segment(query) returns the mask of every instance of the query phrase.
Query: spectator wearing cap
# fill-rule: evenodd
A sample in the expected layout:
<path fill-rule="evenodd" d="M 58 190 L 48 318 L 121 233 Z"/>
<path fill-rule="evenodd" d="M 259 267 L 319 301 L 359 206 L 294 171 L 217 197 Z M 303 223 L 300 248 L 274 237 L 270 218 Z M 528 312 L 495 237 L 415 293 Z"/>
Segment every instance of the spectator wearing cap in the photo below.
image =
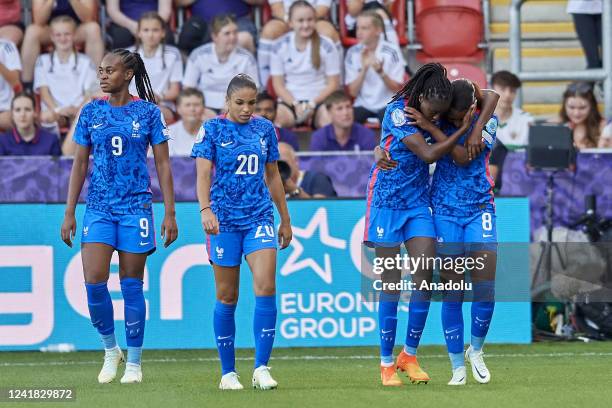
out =
<path fill-rule="evenodd" d="M 350 97 L 343 91 L 335 91 L 327 98 L 325 103 L 331 119 L 331 123 L 316 131 L 312 134 L 310 148 L 311 151 L 334 151 L 373 150 L 377 144 L 376 136 L 373 131 L 354 121 L 354 117 L 353 108 Z"/>
<path fill-rule="evenodd" d="M 12 102 L 11 107 L 12 119 L 14 123 L 14 127 L 4 134 L 0 135 L 0 156 L 19 156 L 46 155 L 61 156 L 61 151 L 57 135 L 46 131 L 35 124 L 36 116 L 34 99 L 30 94 L 20 93 L 15 96 Z"/>

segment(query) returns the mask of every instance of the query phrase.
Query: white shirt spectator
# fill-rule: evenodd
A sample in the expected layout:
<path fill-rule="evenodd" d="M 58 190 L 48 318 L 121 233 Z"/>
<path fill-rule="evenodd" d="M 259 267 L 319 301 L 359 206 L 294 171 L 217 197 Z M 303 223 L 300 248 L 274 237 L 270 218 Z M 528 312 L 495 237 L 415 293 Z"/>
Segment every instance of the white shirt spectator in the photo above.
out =
<path fill-rule="evenodd" d="M 80 53 L 72 53 L 66 62 L 62 63 L 57 53 L 41 54 L 37 60 L 34 73 L 34 88 L 37 92 L 41 87 L 48 87 L 50 93 L 53 98 L 60 108 L 71 106 L 79 107 L 84 100 L 85 94 L 98 88 L 98 83 L 96 70 L 91 60 L 87 55 Z M 42 105 L 42 110 L 49 110 L 44 101 Z"/>
<path fill-rule="evenodd" d="M 399 45 L 399 39 L 392 22 L 388 19 L 383 19 L 384 21 L 385 34 L 381 36 L 383 40 L 386 35 L 386 40 Z M 347 13 L 344 18 L 347 29 L 351 30 L 355 29 L 356 23 L 356 18 Z M 384 6 L 384 0 L 365 0 L 364 5 L 370 3 L 374 3 L 376 2 L 383 6 Z"/>
<path fill-rule="evenodd" d="M 0 39 L 0 62 L 9 70 L 22 70 L 19 52 L 13 43 L 6 40 Z M 9 111 L 14 92 L 11 85 L 0 75 L 0 111 Z"/>
<path fill-rule="evenodd" d="M 154 91 L 157 95 L 163 96 L 168 89 L 171 83 L 181 83 L 183 76 L 183 64 L 180 52 L 176 47 L 165 45 L 159 45 L 157 49 L 152 57 L 146 57 L 143 49 L 141 47 L 138 51 L 144 63 Z M 136 95 L 137 93 L 134 79 L 130 85 L 130 93 Z M 127 48 L 134 53 L 136 51 L 136 47 L 134 46 Z"/>
<path fill-rule="evenodd" d="M 518 108 L 514 107 L 512 114 L 505 123 L 499 122 L 496 135 L 498 140 L 507 146 L 526 146 L 528 142 L 529 126 L 534 123 L 534 118 L 529 113 L 525 112 Z"/>
<path fill-rule="evenodd" d="M 353 106 L 366 108 L 371 111 L 377 111 L 383 109 L 395 93 L 387 87 L 380 75 L 376 73 L 374 69 L 370 67 L 367 72 L 362 86 Z M 381 39 L 375 51 L 375 56 L 383 65 L 383 71 L 393 80 L 397 82 L 404 82 L 405 68 L 406 63 L 401 52 L 395 44 Z M 361 55 L 364 45 L 358 44 L 348 50 L 345 60 L 345 85 L 354 82 L 362 68 Z"/>
<path fill-rule="evenodd" d="M 168 142 L 169 152 L 170 156 L 190 156 L 196 138 L 197 132 L 193 135 L 188 132 L 183 125 L 183 121 L 181 120 L 169 125 L 170 139 Z"/>
<path fill-rule="evenodd" d="M 240 73 L 247 74 L 258 84 L 258 75 L 257 64 L 253 55 L 243 48 L 238 47 L 229 55 L 228 60 L 224 63 L 219 62 L 218 57 L 214 49 L 214 43 L 208 43 L 193 50 L 187 62 L 183 82 L 183 87 L 194 87 L 200 89 L 204 94 L 207 107 L 219 110 L 224 107 L 227 86 L 233 77 Z"/>
<path fill-rule="evenodd" d="M 298 51 L 295 41 L 296 32 L 289 32 L 279 39 L 275 48 L 276 56 L 271 59 L 271 76 L 284 76 L 287 90 L 299 101 L 310 101 L 320 94 L 326 85 L 326 77 L 341 74 L 338 51 L 330 39 L 320 36 L 320 58 L 321 64 L 318 70 L 312 65 L 311 56 L 311 40 L 304 51 Z"/>
<path fill-rule="evenodd" d="M 601 14 L 603 10 L 603 4 L 602 0 L 569 0 L 568 2 L 566 11 L 570 14 Z"/>

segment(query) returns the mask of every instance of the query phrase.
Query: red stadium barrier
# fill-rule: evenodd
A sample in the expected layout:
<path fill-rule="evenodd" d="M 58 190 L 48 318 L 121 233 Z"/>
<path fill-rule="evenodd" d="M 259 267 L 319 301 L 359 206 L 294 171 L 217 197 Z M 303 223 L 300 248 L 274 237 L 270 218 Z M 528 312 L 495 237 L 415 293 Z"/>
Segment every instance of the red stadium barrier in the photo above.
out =
<path fill-rule="evenodd" d="M 478 47 L 483 37 L 484 24 L 481 4 L 480 0 L 416 0 L 415 5 L 416 34 L 423 48 L 417 52 L 417 60 L 424 62 L 436 61 L 451 62 L 470 62 L 474 63 L 482 61 L 484 57 L 484 51 Z"/>

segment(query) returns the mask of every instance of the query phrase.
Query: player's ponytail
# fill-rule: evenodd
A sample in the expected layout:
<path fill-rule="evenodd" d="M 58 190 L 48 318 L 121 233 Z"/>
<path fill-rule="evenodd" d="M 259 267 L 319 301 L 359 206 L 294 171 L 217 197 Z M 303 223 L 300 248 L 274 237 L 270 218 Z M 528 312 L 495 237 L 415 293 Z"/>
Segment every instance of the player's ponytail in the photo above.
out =
<path fill-rule="evenodd" d="M 477 109 L 482 110 L 483 98 L 481 88 L 475 83 L 463 77 L 452 82 L 452 99 L 450 109 L 459 112 L 464 112 L 468 110 L 473 103 L 476 103 Z"/>
<path fill-rule="evenodd" d="M 152 86 L 143 61 L 140 54 L 123 49 L 117 49 L 112 51 L 112 54 L 119 56 L 125 68 L 133 70 L 134 74 L 134 79 L 138 95 L 142 99 L 156 104 L 155 95 Z"/>
<path fill-rule="evenodd" d="M 407 105 L 420 111 L 420 106 L 419 97 L 422 96 L 426 99 L 436 99 L 444 101 L 450 101 L 452 94 L 452 87 L 450 82 L 447 77 L 447 72 L 445 67 L 438 63 L 429 63 L 422 66 L 414 75 L 394 96 L 392 101 L 396 101 L 402 98 L 407 99 Z"/>
<path fill-rule="evenodd" d="M 321 60 L 320 49 L 321 39 L 318 33 L 315 28 L 311 37 L 311 62 L 314 68 L 317 70 L 321 67 Z M 314 13 L 316 18 L 316 9 L 307 1 L 303 0 L 299 0 L 292 3 L 289 9 L 288 15 L 290 20 L 293 14 L 293 13 L 297 8 L 302 7 L 308 8 Z"/>
<path fill-rule="evenodd" d="M 245 88 L 249 88 L 257 91 L 257 85 L 253 79 L 249 75 L 241 73 L 232 78 L 229 84 L 227 89 L 226 96 L 228 100 L 230 99 L 232 94 L 241 89 Z"/>

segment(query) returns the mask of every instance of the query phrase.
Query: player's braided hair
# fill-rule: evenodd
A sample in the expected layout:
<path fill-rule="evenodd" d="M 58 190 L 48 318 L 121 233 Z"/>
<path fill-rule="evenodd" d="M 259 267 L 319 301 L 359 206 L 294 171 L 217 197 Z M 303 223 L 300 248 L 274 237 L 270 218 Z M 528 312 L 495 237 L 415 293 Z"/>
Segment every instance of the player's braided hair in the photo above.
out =
<path fill-rule="evenodd" d="M 125 68 L 133 70 L 134 74 L 134 79 L 138 95 L 142 99 L 156 104 L 155 95 L 143 61 L 140 55 L 136 52 L 131 52 L 125 49 L 114 49 L 111 54 L 119 56 Z"/>
<path fill-rule="evenodd" d="M 408 106 L 420 110 L 419 96 L 423 96 L 426 99 L 436 99 L 446 101 L 450 101 L 452 94 L 452 87 L 450 82 L 447 77 L 447 73 L 446 68 L 439 63 L 429 63 L 422 66 L 404 86 L 404 87 L 395 94 L 391 102 L 396 101 L 402 98 L 406 98 Z"/>
<path fill-rule="evenodd" d="M 253 79 L 249 75 L 241 73 L 232 78 L 229 84 L 227 89 L 226 96 L 229 99 L 233 93 L 241 89 L 246 88 L 250 88 L 257 91 L 257 85 Z"/>

